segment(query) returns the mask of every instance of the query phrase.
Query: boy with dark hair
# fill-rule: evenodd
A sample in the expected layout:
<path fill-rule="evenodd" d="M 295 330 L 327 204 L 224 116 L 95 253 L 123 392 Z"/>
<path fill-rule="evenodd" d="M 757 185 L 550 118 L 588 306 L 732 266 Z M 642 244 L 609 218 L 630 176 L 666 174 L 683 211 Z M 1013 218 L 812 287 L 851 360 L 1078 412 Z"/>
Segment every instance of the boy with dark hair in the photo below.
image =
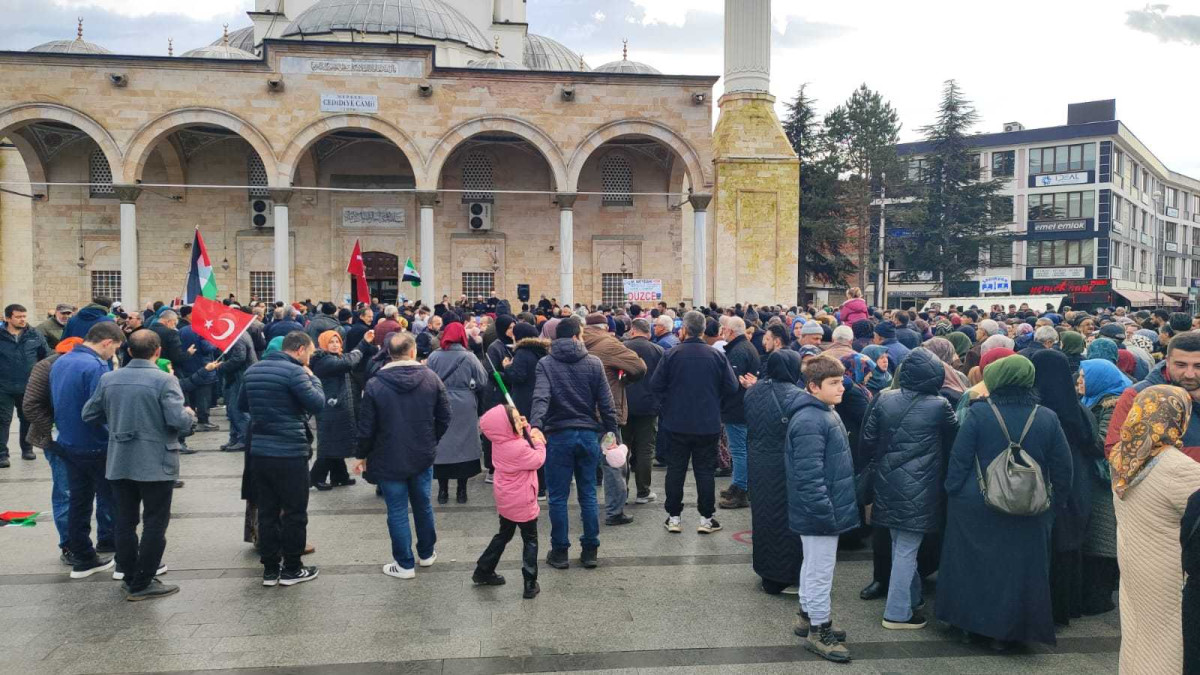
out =
<path fill-rule="evenodd" d="M 844 367 L 831 357 L 820 356 L 808 359 L 803 368 L 806 392 L 800 396 L 797 410 L 790 420 L 784 449 L 790 527 L 801 539 L 804 556 L 799 578 L 799 615 L 793 631 L 799 636 L 807 637 L 806 649 L 830 661 L 847 663 L 851 657 L 844 644 L 845 632 L 834 630 L 831 615 L 831 593 L 839 535 L 859 526 L 853 464 L 847 432 L 834 408 L 842 400 Z"/>

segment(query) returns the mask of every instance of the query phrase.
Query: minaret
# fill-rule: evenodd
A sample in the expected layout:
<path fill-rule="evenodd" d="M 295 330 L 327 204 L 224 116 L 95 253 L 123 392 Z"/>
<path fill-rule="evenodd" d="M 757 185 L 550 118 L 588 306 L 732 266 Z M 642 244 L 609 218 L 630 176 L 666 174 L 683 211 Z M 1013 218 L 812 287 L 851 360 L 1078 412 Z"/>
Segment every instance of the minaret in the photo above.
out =
<path fill-rule="evenodd" d="M 770 75 L 771 0 L 726 0 L 724 24 L 724 93 L 719 101 L 720 115 L 713 137 L 715 217 L 710 247 L 713 299 L 724 306 L 740 302 L 795 304 L 797 297 L 797 259 L 799 244 L 799 163 L 774 110 L 775 97 L 769 93 Z"/>

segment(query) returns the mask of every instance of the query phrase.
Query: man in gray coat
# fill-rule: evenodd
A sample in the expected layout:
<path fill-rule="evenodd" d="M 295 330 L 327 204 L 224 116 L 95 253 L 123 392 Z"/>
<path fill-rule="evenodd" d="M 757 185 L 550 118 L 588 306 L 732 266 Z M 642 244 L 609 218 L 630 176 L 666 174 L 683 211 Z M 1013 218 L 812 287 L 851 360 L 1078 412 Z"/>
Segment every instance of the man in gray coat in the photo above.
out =
<path fill-rule="evenodd" d="M 154 363 L 161 353 L 161 340 L 154 331 L 136 331 L 128 337 L 131 360 L 128 366 L 102 375 L 96 390 L 82 409 L 82 419 L 87 423 L 107 425 L 109 431 L 105 477 L 111 484 L 115 505 L 116 570 L 113 577 L 122 581 L 126 599 L 133 602 L 178 593 L 178 586 L 163 584 L 155 577 L 166 571 L 161 565 L 173 491 L 179 472 L 179 433 L 195 423 L 195 412 L 186 407 L 177 378 L 159 369 Z M 140 513 L 144 506 L 144 521 L 140 545 L 136 534 Z"/>

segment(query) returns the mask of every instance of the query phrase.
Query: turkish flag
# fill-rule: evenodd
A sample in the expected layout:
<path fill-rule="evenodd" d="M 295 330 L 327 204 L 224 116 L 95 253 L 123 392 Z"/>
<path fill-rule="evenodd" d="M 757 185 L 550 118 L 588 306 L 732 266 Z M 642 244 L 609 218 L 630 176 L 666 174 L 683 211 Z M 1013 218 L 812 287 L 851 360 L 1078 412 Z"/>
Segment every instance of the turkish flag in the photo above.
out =
<path fill-rule="evenodd" d="M 223 355 L 239 339 L 254 319 L 253 315 L 199 295 L 193 305 L 191 324 L 196 333 L 220 349 Z"/>
<path fill-rule="evenodd" d="M 365 275 L 365 266 L 361 250 L 360 241 L 356 240 L 346 272 L 355 277 L 356 285 L 356 300 L 360 302 L 370 302 L 370 294 Z"/>

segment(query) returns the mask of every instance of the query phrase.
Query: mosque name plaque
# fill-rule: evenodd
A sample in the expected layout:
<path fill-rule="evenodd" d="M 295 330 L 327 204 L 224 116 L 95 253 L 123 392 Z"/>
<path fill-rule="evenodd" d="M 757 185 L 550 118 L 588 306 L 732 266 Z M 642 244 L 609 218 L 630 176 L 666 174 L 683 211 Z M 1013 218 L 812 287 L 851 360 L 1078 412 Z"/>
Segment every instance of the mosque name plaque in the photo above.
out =
<path fill-rule="evenodd" d="M 406 212 L 404 208 L 392 207 L 343 207 L 342 212 L 342 228 L 375 228 L 406 229 Z"/>
<path fill-rule="evenodd" d="M 419 78 L 425 75 L 425 63 L 423 59 L 400 59 L 378 60 L 350 59 L 318 59 L 290 56 L 281 58 L 280 71 L 286 74 L 366 76 L 371 77 L 390 77 Z"/>
<path fill-rule="evenodd" d="M 321 93 L 320 98 L 320 112 L 344 112 L 379 113 L 378 97 L 374 95 L 368 95 L 333 93 Z"/>

